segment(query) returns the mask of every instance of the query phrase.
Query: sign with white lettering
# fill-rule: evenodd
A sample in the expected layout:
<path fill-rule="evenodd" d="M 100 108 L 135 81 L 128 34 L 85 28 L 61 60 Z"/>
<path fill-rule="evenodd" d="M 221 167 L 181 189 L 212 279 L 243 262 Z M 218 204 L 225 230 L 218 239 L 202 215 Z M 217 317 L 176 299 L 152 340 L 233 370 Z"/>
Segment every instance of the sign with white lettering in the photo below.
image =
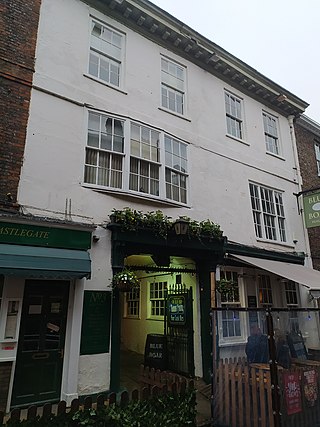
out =
<path fill-rule="evenodd" d="M 159 334 L 148 334 L 145 347 L 145 353 L 144 364 L 147 366 L 162 370 L 166 368 L 167 358 L 167 347 L 166 336 Z"/>
<path fill-rule="evenodd" d="M 320 193 L 318 192 L 319 193 L 308 194 L 303 197 L 304 214 L 306 227 L 308 228 L 320 226 Z"/>
<path fill-rule="evenodd" d="M 47 227 L 18 223 L 14 223 L 0 222 L 0 243 L 4 243 L 35 246 L 41 246 L 57 248 L 78 249 L 82 249 L 86 250 L 90 248 L 91 244 L 91 233 L 84 230 L 73 230 L 66 228 L 57 228 L 46 226 Z"/>
<path fill-rule="evenodd" d="M 173 295 L 168 297 L 168 305 L 169 313 L 168 322 L 170 326 L 179 325 L 185 325 L 186 321 L 186 304 L 185 297 L 180 295 Z"/>

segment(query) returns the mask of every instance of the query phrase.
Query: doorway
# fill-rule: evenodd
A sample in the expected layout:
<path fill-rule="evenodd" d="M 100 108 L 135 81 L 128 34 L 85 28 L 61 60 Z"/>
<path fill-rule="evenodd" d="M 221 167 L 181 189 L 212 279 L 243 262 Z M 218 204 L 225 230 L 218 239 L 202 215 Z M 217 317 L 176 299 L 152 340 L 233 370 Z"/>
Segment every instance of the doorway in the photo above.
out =
<path fill-rule="evenodd" d="M 174 372 L 193 377 L 195 372 L 194 361 L 194 319 L 193 315 L 195 303 L 191 295 L 196 295 L 196 279 L 194 262 L 190 259 L 181 257 L 171 257 L 171 264 L 165 267 L 157 266 L 150 255 L 134 255 L 126 258 L 125 264 L 128 268 L 133 267 L 140 280 L 140 288 L 120 295 L 121 323 L 120 382 L 121 388 L 127 388 L 138 382 L 140 365 L 144 362 L 144 355 L 147 344 L 152 337 L 163 342 L 168 343 L 162 356 L 159 351 L 155 352 L 155 360 L 148 360 L 149 366 L 164 370 L 168 369 Z M 200 349 L 199 335 L 196 334 L 196 347 Z M 161 362 L 166 359 L 165 367 Z"/>
<path fill-rule="evenodd" d="M 66 325 L 69 290 L 69 281 L 31 280 L 26 280 L 25 287 L 16 363 L 11 405 L 12 407 L 29 405 L 35 403 L 54 402 L 60 399 Z"/>

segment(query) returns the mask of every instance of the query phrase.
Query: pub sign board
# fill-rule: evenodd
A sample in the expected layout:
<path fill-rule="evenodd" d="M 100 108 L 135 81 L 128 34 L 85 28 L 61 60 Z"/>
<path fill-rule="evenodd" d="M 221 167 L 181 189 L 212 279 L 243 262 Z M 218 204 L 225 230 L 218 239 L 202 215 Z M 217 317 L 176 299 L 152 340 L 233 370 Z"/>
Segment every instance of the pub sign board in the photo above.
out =
<path fill-rule="evenodd" d="M 320 192 L 309 194 L 303 196 L 304 215 L 306 227 L 309 228 L 320 226 Z"/>
<path fill-rule="evenodd" d="M 173 326 L 180 325 L 182 326 L 186 324 L 186 301 L 185 296 L 181 295 L 171 295 L 169 296 L 168 297 L 168 322 L 169 326 Z"/>

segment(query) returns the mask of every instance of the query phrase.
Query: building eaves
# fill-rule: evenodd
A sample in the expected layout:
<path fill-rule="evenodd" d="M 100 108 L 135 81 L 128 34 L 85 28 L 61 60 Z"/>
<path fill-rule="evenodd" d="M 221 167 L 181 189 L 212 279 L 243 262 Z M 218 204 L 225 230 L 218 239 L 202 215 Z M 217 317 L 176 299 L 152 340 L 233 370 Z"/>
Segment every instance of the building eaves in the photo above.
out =
<path fill-rule="evenodd" d="M 320 124 L 310 118 L 304 114 L 297 119 L 296 123 L 306 130 L 311 132 L 312 133 L 317 137 L 320 138 Z"/>
<path fill-rule="evenodd" d="M 285 116 L 293 115 L 297 117 L 305 111 L 309 104 L 266 77 L 216 44 L 211 41 L 163 10 L 147 0 L 82 0 L 86 3 L 94 7 L 149 39 L 188 60 L 246 94 Z"/>

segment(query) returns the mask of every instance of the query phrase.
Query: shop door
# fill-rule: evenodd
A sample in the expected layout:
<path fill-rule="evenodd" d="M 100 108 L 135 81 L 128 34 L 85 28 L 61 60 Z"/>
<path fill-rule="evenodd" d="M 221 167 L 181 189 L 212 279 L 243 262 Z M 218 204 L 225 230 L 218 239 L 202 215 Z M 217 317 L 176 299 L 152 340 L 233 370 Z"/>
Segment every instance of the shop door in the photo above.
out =
<path fill-rule="evenodd" d="M 12 397 L 12 406 L 21 406 L 38 403 L 58 401 L 60 397 L 65 336 L 66 322 L 69 288 L 69 282 L 63 281 L 33 281 L 26 281 L 19 338 L 16 367 Z"/>

